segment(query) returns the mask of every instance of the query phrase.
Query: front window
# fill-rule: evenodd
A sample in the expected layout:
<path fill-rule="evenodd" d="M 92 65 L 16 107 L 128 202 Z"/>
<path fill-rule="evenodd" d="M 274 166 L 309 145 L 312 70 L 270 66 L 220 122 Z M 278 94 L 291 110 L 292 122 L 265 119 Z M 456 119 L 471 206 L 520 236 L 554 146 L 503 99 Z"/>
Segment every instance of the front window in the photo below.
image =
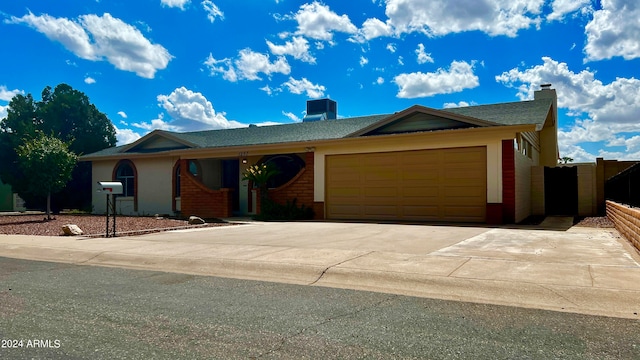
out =
<path fill-rule="evenodd" d="M 272 164 L 279 172 L 268 180 L 268 188 L 277 188 L 284 185 L 295 177 L 305 166 L 305 161 L 295 154 L 286 154 L 282 155 L 277 155 L 269 157 L 262 162 Z"/>
<path fill-rule="evenodd" d="M 123 186 L 123 192 L 122 196 L 131 197 L 135 195 L 135 173 L 133 167 L 129 161 L 120 163 L 117 168 L 116 173 L 115 180 L 121 182 Z"/>

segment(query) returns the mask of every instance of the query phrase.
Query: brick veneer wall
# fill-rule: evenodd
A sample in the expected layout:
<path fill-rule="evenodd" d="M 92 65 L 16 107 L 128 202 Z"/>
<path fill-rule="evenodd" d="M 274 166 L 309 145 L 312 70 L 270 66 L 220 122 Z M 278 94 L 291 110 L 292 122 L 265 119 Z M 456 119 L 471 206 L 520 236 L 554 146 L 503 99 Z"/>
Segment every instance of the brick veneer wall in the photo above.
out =
<path fill-rule="evenodd" d="M 305 207 L 314 207 L 314 152 L 307 152 L 305 156 L 305 167 L 299 174 L 286 184 L 276 189 L 269 189 L 269 198 L 274 201 L 281 204 L 286 204 L 286 202 L 296 199 L 297 206 L 305 205 Z"/>
<path fill-rule="evenodd" d="M 614 224 L 616 229 L 640 251 L 640 209 L 632 208 L 610 201 L 606 201 L 606 212 L 607 216 Z"/>
<path fill-rule="evenodd" d="M 502 175 L 503 197 L 503 223 L 515 223 L 516 190 L 515 175 L 516 175 L 515 166 L 515 151 L 513 143 L 513 140 L 502 140 Z"/>
<path fill-rule="evenodd" d="M 181 213 L 187 216 L 196 216 L 204 218 L 222 218 L 232 216 L 232 189 L 222 188 L 219 190 L 213 190 L 208 188 L 194 177 L 188 170 L 187 160 L 182 159 L 181 162 L 180 174 L 181 178 Z"/>

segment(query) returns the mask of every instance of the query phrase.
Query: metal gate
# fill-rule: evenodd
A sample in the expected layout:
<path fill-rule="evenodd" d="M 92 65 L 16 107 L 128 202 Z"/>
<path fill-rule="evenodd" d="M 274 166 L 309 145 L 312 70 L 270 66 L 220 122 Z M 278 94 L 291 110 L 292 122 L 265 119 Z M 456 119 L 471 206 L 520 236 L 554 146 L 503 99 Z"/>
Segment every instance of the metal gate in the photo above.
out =
<path fill-rule="evenodd" d="M 557 215 L 576 216 L 578 213 L 578 182 L 577 167 L 545 167 L 544 175 L 545 195 L 545 215 Z"/>

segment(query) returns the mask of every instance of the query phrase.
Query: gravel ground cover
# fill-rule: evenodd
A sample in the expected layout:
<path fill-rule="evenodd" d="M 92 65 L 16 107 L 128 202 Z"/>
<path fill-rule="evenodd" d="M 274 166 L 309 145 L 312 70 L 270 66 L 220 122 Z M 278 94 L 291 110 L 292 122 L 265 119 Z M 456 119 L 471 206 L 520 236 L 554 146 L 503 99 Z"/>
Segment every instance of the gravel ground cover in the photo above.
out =
<path fill-rule="evenodd" d="M 46 221 L 46 215 L 41 214 L 35 215 L 30 214 L 28 215 L 6 215 L 0 216 L 0 234 L 9 234 L 54 236 L 63 235 L 62 226 L 68 224 L 74 224 L 84 231 L 84 235 L 91 235 L 95 236 L 104 235 L 106 228 L 106 219 L 104 215 L 100 216 L 96 215 L 55 215 L 51 221 Z M 168 230 L 191 227 L 216 226 L 220 226 L 229 225 L 226 223 L 209 223 L 202 225 L 189 225 L 186 220 L 180 220 L 164 218 L 144 217 L 118 216 L 116 220 L 116 230 L 117 234 L 125 235 L 164 231 Z"/>
<path fill-rule="evenodd" d="M 590 227 L 599 228 L 613 228 L 614 224 L 606 217 L 587 217 L 577 222 L 576 226 Z"/>
<path fill-rule="evenodd" d="M 62 226 L 66 224 L 75 224 L 83 230 L 84 235 L 95 236 L 104 235 L 106 226 L 105 215 L 55 215 L 54 220 L 46 221 L 46 216 L 42 214 L 19 215 L 0 215 L 0 234 L 10 234 L 56 236 L 63 236 Z M 163 231 L 198 226 L 220 226 L 231 225 L 227 223 L 209 223 L 202 225 L 189 225 L 187 221 L 167 218 L 143 217 L 118 216 L 116 222 L 116 233 L 123 235 L 128 235 Z M 576 226 L 603 228 L 610 228 L 614 227 L 607 217 L 586 217 L 578 222 Z"/>

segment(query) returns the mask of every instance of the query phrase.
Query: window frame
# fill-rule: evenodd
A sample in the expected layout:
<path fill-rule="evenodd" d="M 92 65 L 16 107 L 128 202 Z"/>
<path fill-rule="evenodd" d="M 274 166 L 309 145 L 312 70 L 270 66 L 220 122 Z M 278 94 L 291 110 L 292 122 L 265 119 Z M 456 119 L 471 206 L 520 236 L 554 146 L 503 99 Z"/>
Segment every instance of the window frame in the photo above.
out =
<path fill-rule="evenodd" d="M 131 185 L 133 194 L 129 194 L 128 187 L 129 182 L 127 181 L 123 182 L 123 190 L 124 194 L 118 196 L 120 197 L 133 198 L 134 206 L 134 211 L 138 212 L 138 192 L 137 188 L 138 182 L 138 176 L 137 169 L 135 165 L 131 160 L 127 159 L 123 159 L 118 161 L 114 167 L 112 173 L 112 177 L 113 181 L 121 181 L 122 178 L 127 179 L 131 179 Z M 119 175 L 120 169 L 124 166 L 129 166 L 133 172 L 132 176 L 123 177 Z"/>

